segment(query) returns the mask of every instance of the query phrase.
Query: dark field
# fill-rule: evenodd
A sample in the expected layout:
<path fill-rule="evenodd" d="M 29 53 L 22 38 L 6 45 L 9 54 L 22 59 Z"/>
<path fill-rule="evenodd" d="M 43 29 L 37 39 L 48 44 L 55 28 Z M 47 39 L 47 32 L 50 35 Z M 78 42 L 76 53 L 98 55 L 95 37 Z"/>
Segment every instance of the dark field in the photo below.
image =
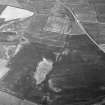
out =
<path fill-rule="evenodd" d="M 59 62 L 54 64 L 54 66 L 52 72 L 48 75 L 46 79 L 42 84 L 37 87 L 35 84 L 35 81 L 33 77 L 33 72 L 34 74 L 37 63 L 42 59 L 43 56 L 51 57 L 49 58 L 53 60 L 54 52 L 59 52 L 59 50 L 55 48 L 56 49 L 52 48 L 52 49 L 45 46 L 44 45 L 33 42 L 29 45 L 24 47 L 16 56 L 16 57 L 11 60 L 9 65 L 8 65 L 11 69 L 11 70 L 8 74 L 2 81 L 3 82 L 1 86 L 2 88 L 6 88 L 13 92 L 14 92 L 15 95 L 24 99 L 38 103 L 44 102 L 43 101 L 43 96 L 44 96 L 48 95 L 51 99 L 52 101 L 47 103 L 53 105 L 57 104 L 58 105 L 74 104 L 74 105 L 78 103 L 78 105 L 84 105 L 87 103 L 94 103 L 92 102 L 97 101 L 102 97 L 104 97 L 105 91 L 100 88 L 104 86 L 105 79 L 104 78 L 105 73 L 104 71 L 105 67 L 104 54 L 90 41 L 86 35 L 74 35 L 76 36 L 72 36 L 69 40 L 70 45 L 69 47 L 70 51 L 68 55 L 66 56 L 62 56 L 62 60 Z M 62 90 L 63 91 L 57 93 L 51 90 L 48 83 L 49 80 L 52 80 L 57 88 L 61 88 Z"/>

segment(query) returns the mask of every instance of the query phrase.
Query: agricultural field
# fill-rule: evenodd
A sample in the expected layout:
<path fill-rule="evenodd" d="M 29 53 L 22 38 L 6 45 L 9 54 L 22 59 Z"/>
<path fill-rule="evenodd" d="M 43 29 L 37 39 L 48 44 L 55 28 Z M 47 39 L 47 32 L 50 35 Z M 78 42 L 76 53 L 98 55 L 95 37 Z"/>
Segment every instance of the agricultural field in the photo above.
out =
<path fill-rule="evenodd" d="M 0 0 L 0 105 L 104 105 L 105 103 L 105 40 L 105 0 Z"/>

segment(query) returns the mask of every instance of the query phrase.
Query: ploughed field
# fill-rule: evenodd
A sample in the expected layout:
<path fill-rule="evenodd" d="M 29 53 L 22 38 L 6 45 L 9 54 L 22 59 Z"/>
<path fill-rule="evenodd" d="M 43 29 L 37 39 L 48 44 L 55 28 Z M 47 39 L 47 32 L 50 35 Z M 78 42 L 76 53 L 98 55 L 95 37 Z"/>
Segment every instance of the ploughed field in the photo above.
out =
<path fill-rule="evenodd" d="M 104 104 L 105 90 L 105 49 L 104 44 L 105 38 L 104 33 L 104 12 L 103 10 L 105 1 L 101 0 L 56 0 L 58 1 L 50 0 L 34 0 L 36 1 L 28 0 L 17 0 L 18 3 L 14 2 L 8 6 L 0 5 L 1 20 L 0 21 L 0 70 L 0 90 L 10 94 L 23 100 L 27 100 L 34 103 L 42 105 L 93 105 L 96 103 L 103 105 Z M 10 17 L 9 16 L 14 13 L 13 9 L 16 11 L 17 15 Z M 5 4 L 5 1 L 0 4 Z M 14 5 L 16 7 L 10 7 Z M 21 7 L 23 8 L 16 8 Z"/>

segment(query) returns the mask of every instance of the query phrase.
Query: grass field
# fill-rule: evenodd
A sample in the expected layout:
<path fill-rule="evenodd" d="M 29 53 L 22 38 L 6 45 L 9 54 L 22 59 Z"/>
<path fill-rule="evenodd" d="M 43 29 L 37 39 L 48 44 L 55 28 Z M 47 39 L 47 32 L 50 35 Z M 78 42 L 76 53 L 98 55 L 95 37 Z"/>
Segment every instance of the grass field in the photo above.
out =
<path fill-rule="evenodd" d="M 15 0 L 0 0 L 0 5 L 8 5 L 17 7 L 21 7 L 19 3 Z"/>

